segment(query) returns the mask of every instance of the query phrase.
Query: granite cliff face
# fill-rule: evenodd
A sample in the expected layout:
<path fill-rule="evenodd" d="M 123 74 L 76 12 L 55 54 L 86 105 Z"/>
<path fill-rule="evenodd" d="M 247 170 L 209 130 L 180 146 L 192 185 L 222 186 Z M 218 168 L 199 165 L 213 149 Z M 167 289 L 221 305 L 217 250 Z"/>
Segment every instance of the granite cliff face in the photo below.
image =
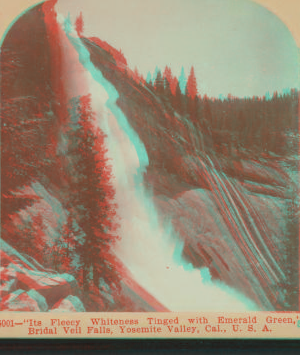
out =
<path fill-rule="evenodd" d="M 179 238 L 184 244 L 182 254 L 187 261 L 199 268 L 207 267 L 213 279 L 221 281 L 248 296 L 263 310 L 296 308 L 297 270 L 292 271 L 294 261 L 297 265 L 297 257 L 293 250 L 297 249 L 297 232 L 293 234 L 292 230 L 296 231 L 297 221 L 291 217 L 291 211 L 295 206 L 298 187 L 294 178 L 297 174 L 297 158 L 291 155 L 279 156 L 264 154 L 260 156 L 238 153 L 233 157 L 211 153 L 206 138 L 197 133 L 194 144 L 199 146 L 197 155 L 186 148 L 185 124 L 187 117 L 174 112 L 170 114 L 170 108 L 158 95 L 147 87 L 128 79 L 122 70 L 106 59 L 102 49 L 97 48 L 87 39 L 83 39 L 85 46 L 89 49 L 91 60 L 97 68 L 101 69 L 107 79 L 114 84 L 119 93 L 118 104 L 146 147 L 149 159 L 149 165 L 144 175 L 144 182 L 153 196 L 163 224 L 170 220 Z M 171 115 L 173 122 L 171 126 L 167 123 Z M 177 128 L 182 127 L 182 136 Z"/>
<path fill-rule="evenodd" d="M 206 269 L 212 281 L 222 283 L 247 296 L 262 310 L 297 310 L 295 296 L 299 290 L 296 270 L 298 241 L 293 231 L 296 222 L 289 217 L 296 203 L 297 186 L 293 178 L 297 170 L 297 159 L 291 156 L 252 156 L 237 152 L 233 158 L 211 151 L 208 134 L 189 128 L 188 116 L 178 111 L 152 88 L 133 78 L 124 56 L 103 41 L 93 38 L 79 38 L 73 43 L 57 21 L 53 2 L 47 2 L 25 13 L 11 28 L 2 45 L 1 71 L 3 76 L 1 98 L 4 109 L 2 115 L 2 141 L 8 145 L 2 147 L 3 163 L 2 189 L 1 292 L 0 311 L 78 311 L 164 311 L 170 308 L 138 282 L 125 263 L 117 258 L 118 285 L 110 285 L 100 277 L 97 287 L 90 287 L 88 296 L 82 286 L 77 265 L 79 256 L 74 252 L 68 265 L 60 263 L 58 253 L 63 249 L 59 241 L 63 239 L 65 227 L 71 225 L 79 236 L 84 234 L 76 215 L 72 215 L 69 196 L 73 193 L 67 169 L 68 163 L 77 164 L 67 152 L 67 131 L 69 103 L 72 98 L 84 94 L 89 87 L 76 45 L 78 39 L 89 55 L 92 65 L 103 74 L 105 80 L 113 85 L 118 94 L 116 103 L 145 148 L 149 162 L 142 175 L 142 184 L 158 212 L 161 224 L 171 224 L 181 249 L 181 257 L 195 268 Z M 83 87 L 77 89 L 79 81 Z M 36 132 L 31 133 L 34 125 Z"/>

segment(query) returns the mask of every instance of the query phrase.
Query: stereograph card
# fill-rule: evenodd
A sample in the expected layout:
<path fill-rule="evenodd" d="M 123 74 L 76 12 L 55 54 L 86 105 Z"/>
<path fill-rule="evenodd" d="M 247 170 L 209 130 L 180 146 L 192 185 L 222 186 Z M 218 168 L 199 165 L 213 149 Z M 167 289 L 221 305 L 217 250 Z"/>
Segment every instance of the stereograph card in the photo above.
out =
<path fill-rule="evenodd" d="M 7 1 L 1 0 L 1 192 L 0 289 L 0 338 L 137 339 L 259 339 L 298 339 L 300 332 L 299 293 L 299 252 L 298 145 L 300 6 L 297 1 L 239 0 L 87 0 Z"/>

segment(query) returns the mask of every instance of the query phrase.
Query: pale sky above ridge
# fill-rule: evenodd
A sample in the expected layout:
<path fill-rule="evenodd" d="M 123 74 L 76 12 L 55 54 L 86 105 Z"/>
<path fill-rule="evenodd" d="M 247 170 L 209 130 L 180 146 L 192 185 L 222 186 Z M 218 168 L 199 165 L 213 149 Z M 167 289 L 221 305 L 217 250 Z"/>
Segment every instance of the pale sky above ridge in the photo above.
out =
<path fill-rule="evenodd" d="M 154 71 L 156 65 L 163 69 L 165 65 L 170 65 L 174 74 L 178 75 L 183 64 L 187 76 L 191 65 L 194 65 L 200 93 L 215 96 L 231 94 L 241 96 L 263 95 L 267 91 L 282 90 L 286 88 L 298 86 L 299 78 L 298 51 L 296 43 L 300 44 L 300 8 L 300 2 L 296 0 L 227 0 L 114 0 L 107 1 L 90 0 L 59 0 L 61 11 L 70 11 L 73 20 L 82 9 L 85 19 L 85 35 L 90 36 L 97 36 L 123 51 L 131 67 L 137 66 L 144 75 L 149 71 Z M 0 12 L 0 32 L 16 16 L 37 0 L 14 0 L 12 9 L 6 1 L 0 0 L 2 4 Z M 262 3 L 273 11 L 271 12 L 255 2 Z"/>
<path fill-rule="evenodd" d="M 276 90 L 280 92 L 287 88 L 298 87 L 299 70 L 297 45 L 287 26 L 275 15 L 263 7 L 249 0 L 127 0 L 93 1 L 71 0 L 59 0 L 57 9 L 66 15 L 69 11 L 73 21 L 82 10 L 85 21 L 85 35 L 98 37 L 123 51 L 132 69 L 136 66 L 145 77 L 148 71 L 154 72 L 156 65 L 163 70 L 166 65 L 170 66 L 174 74 L 179 75 L 183 65 L 187 76 L 193 64 L 198 82 L 199 93 L 217 97 L 222 94 L 240 96 L 264 95 L 267 91 L 272 92 Z"/>

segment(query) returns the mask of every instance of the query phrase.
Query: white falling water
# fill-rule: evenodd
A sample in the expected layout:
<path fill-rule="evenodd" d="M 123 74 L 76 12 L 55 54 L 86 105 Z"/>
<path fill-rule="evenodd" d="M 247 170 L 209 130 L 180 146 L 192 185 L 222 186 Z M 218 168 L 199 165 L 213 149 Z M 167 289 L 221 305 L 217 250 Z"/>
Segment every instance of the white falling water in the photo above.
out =
<path fill-rule="evenodd" d="M 171 226 L 166 227 L 160 225 L 156 209 L 151 197 L 144 188 L 142 175 L 148 165 L 148 158 L 144 145 L 129 124 L 126 118 L 116 103 L 118 96 L 116 89 L 105 79 L 100 71 L 91 63 L 88 51 L 74 34 L 67 33 L 69 39 L 78 53 L 78 59 L 85 69 L 91 95 L 93 109 L 97 114 L 97 123 L 107 136 L 108 154 L 112 164 L 120 224 L 119 234 L 121 238 L 115 249 L 117 255 L 131 272 L 138 283 L 171 311 L 240 311 L 257 310 L 255 304 L 225 285 L 212 283 L 206 275 L 208 275 L 208 269 L 194 269 L 191 265 L 187 265 L 180 256 L 181 246 L 179 240 L 174 234 Z M 173 254 L 177 256 L 176 261 Z"/>
<path fill-rule="evenodd" d="M 121 227 L 119 233 L 122 239 L 116 246 L 116 252 L 118 256 L 132 273 L 137 281 L 163 304 L 172 311 L 221 310 L 243 311 L 254 306 L 244 301 L 226 287 L 218 287 L 209 282 L 204 282 L 200 271 L 187 266 L 182 259 L 179 266 L 174 259 L 174 251 L 180 249 L 180 242 L 172 236 L 172 227 L 164 228 L 159 223 L 157 213 L 151 198 L 143 187 L 141 174 L 145 167 L 141 165 L 135 146 L 130 139 L 125 130 L 120 127 L 117 119 L 105 105 L 108 96 L 104 87 L 90 77 L 90 85 L 93 107 L 98 114 L 98 124 L 107 136 L 107 142 L 109 155 L 113 164 L 113 173 L 115 177 L 116 199 L 118 206 L 118 214 L 121 219 Z M 129 134 L 136 135 L 128 125 Z M 141 149 L 142 143 L 137 141 L 139 145 L 138 149 Z"/>

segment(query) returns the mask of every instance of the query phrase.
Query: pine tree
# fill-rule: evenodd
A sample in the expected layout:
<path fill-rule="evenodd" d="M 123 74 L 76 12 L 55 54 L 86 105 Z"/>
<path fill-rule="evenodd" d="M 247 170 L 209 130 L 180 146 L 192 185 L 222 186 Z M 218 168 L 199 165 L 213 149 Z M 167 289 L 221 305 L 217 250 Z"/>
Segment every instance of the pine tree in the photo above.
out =
<path fill-rule="evenodd" d="M 195 124 L 196 124 L 197 112 L 197 105 L 196 101 L 197 95 L 197 85 L 194 69 L 192 66 L 188 79 L 186 87 L 186 92 L 187 104 L 188 112 L 190 116 L 191 121 Z"/>
<path fill-rule="evenodd" d="M 158 67 L 159 66 L 156 66 L 154 72 L 152 82 L 154 83 L 157 77 L 157 75 L 160 70 Z"/>
<path fill-rule="evenodd" d="M 178 83 L 178 79 L 174 76 L 171 81 L 170 86 L 171 91 L 173 96 L 177 95 L 176 94 L 176 88 Z"/>
<path fill-rule="evenodd" d="M 152 76 L 150 72 L 148 72 L 147 75 L 146 79 L 146 83 L 149 84 L 152 80 Z"/>
<path fill-rule="evenodd" d="M 156 77 L 154 84 L 154 87 L 157 93 L 162 96 L 164 93 L 164 83 L 161 73 L 161 71 L 159 70 Z"/>
<path fill-rule="evenodd" d="M 76 30 L 79 37 L 81 37 L 83 35 L 84 25 L 83 16 L 81 11 L 80 14 L 76 19 L 75 24 L 75 26 Z"/>
<path fill-rule="evenodd" d="M 165 100 L 170 103 L 171 103 L 172 99 L 172 94 L 170 84 L 171 86 L 172 78 L 172 74 L 171 69 L 167 66 L 166 65 L 165 70 L 163 75 L 164 87 L 164 92 Z"/>
<path fill-rule="evenodd" d="M 163 78 L 166 79 L 166 80 L 169 84 L 169 86 L 172 80 L 172 75 L 171 68 L 167 66 L 166 66 L 163 74 Z"/>
<path fill-rule="evenodd" d="M 106 157 L 107 149 L 105 148 L 104 135 L 100 130 L 95 128 L 95 119 L 94 114 L 91 108 L 91 101 L 90 96 L 84 96 L 80 98 L 77 108 L 77 112 L 79 117 L 77 126 L 71 133 L 72 146 L 69 153 L 76 162 L 71 183 L 73 194 L 71 202 L 76 210 L 78 224 L 85 234 L 85 238 L 83 244 L 77 247 L 81 262 L 82 268 L 83 290 L 88 291 L 90 280 L 97 286 L 100 275 L 109 284 L 115 283 L 118 278 L 115 268 L 116 261 L 111 251 L 111 247 L 117 239 L 116 232 L 117 224 L 115 223 L 116 213 L 116 206 L 114 202 L 114 198 L 115 192 L 111 182 L 111 170 Z"/>
<path fill-rule="evenodd" d="M 42 106 L 38 103 L 31 99 L 22 97 L 12 100 L 3 100 L 0 117 L 1 119 L 1 213 L 2 223 L 8 220 L 10 216 L 33 203 L 34 199 L 15 196 L 14 191 L 26 185 L 30 185 L 35 178 L 43 173 L 53 165 L 53 159 L 51 152 L 51 147 L 54 143 L 50 143 L 51 133 L 51 125 L 53 121 L 47 113 L 47 105 Z"/>
<path fill-rule="evenodd" d="M 181 114 L 185 113 L 184 112 L 184 97 L 180 88 L 180 84 L 178 80 L 177 82 L 176 88 L 175 92 L 175 94 L 173 97 L 173 105 L 177 112 Z"/>
<path fill-rule="evenodd" d="M 184 70 L 184 68 L 182 67 L 180 76 L 179 77 L 179 84 L 181 91 L 181 92 L 184 96 L 186 93 L 186 78 Z"/>
<path fill-rule="evenodd" d="M 191 70 L 188 79 L 186 87 L 186 93 L 187 97 L 192 98 L 190 99 L 195 99 L 195 98 L 197 95 L 198 94 L 197 83 L 194 71 L 194 67 L 192 65 Z"/>
<path fill-rule="evenodd" d="M 135 67 L 132 75 L 133 80 L 138 84 L 142 81 L 142 76 L 140 75 L 138 70 L 137 67 Z"/>

